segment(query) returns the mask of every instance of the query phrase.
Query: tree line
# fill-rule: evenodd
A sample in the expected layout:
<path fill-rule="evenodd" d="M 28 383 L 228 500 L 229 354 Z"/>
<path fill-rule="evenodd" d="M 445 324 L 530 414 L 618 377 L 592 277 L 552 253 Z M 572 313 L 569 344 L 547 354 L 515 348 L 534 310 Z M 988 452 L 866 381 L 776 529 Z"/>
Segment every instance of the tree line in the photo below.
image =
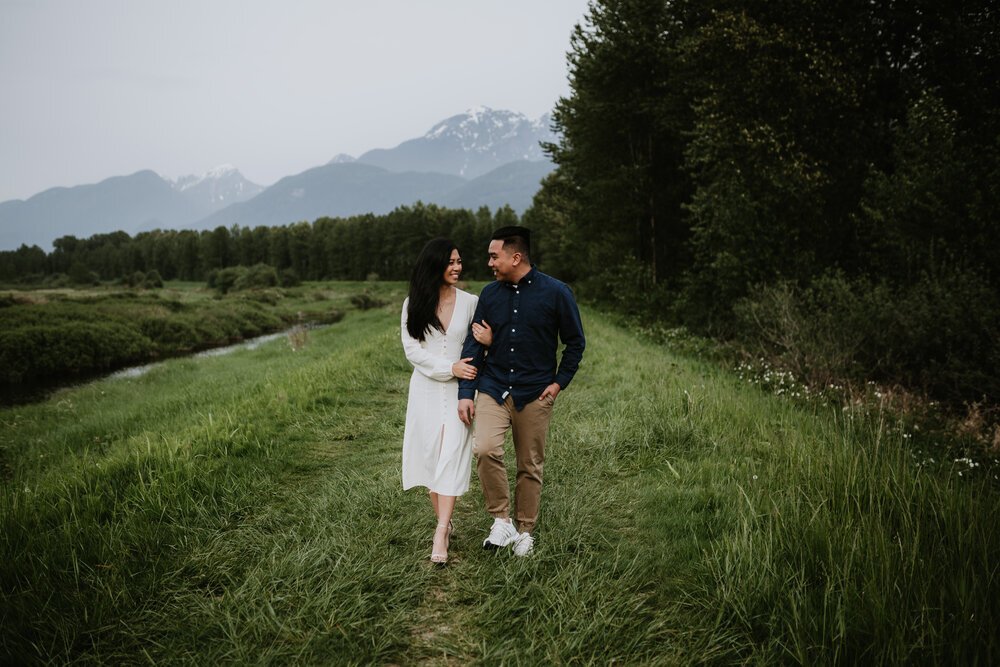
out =
<path fill-rule="evenodd" d="M 434 236 L 450 236 L 465 255 L 465 278 L 486 279 L 491 275 L 486 265 L 486 246 L 493 228 L 518 222 L 518 215 L 508 206 L 491 213 L 487 206 L 474 211 L 419 204 L 403 206 L 385 215 L 368 214 L 346 218 L 327 218 L 272 227 L 218 227 L 211 231 L 157 230 L 132 236 L 122 231 L 98 235 L 83 239 L 68 235 L 55 240 L 49 253 L 34 245 L 0 253 L 0 281 L 38 283 L 57 275 L 72 283 L 86 283 L 94 279 L 131 281 L 134 274 L 156 272 L 165 280 L 206 281 L 214 270 L 263 264 L 301 280 L 363 280 L 371 278 L 406 280 L 420 248 Z"/>
<path fill-rule="evenodd" d="M 1000 396 L 1000 233 L 997 204 L 1000 188 L 1000 13 L 990 0 L 954 3 L 793 0 L 595 0 L 572 36 L 568 57 L 570 93 L 557 102 L 553 121 L 562 139 L 546 148 L 559 167 L 547 178 L 523 221 L 547 239 L 546 268 L 574 283 L 581 292 L 638 315 L 745 342 L 818 379 L 840 375 L 902 382 L 960 402 Z"/>

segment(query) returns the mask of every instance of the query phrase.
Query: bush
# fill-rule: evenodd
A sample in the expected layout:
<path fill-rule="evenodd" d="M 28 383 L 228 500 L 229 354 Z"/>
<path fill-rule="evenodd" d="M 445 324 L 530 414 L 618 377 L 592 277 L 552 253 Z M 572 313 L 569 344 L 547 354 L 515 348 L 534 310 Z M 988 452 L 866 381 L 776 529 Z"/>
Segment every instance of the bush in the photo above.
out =
<path fill-rule="evenodd" d="M 930 396 L 957 405 L 1000 394 L 1000 350 L 995 343 L 1000 327 L 1000 300 L 984 281 L 972 273 L 954 272 L 947 275 L 925 276 L 912 285 L 897 288 L 860 279 L 849 280 L 838 274 L 825 275 L 803 289 L 787 282 L 754 289 L 755 295 L 739 301 L 734 309 L 738 338 L 752 355 L 759 355 L 815 386 L 834 381 L 871 379 L 921 390 Z"/>
<path fill-rule="evenodd" d="M 43 286 L 49 288 L 57 288 L 70 287 L 73 283 L 65 273 L 54 273 L 45 277 L 42 283 Z"/>
<path fill-rule="evenodd" d="M 820 278 L 807 288 L 801 288 L 790 282 L 781 282 L 768 286 L 758 286 L 750 291 L 755 295 L 738 301 L 734 307 L 737 337 L 753 356 L 762 356 L 810 384 L 821 386 L 845 379 L 861 380 L 864 375 L 860 354 L 863 347 L 870 344 L 870 321 L 882 310 L 875 305 L 885 300 L 884 287 L 875 287 L 863 282 L 851 283 L 837 273 Z"/>
<path fill-rule="evenodd" d="M 258 288 L 276 287 L 279 283 L 278 273 L 274 267 L 261 263 L 248 268 L 243 266 L 228 267 L 210 272 L 208 279 L 208 286 L 215 289 L 221 294 L 226 294 L 235 290 L 239 291 Z"/>
<path fill-rule="evenodd" d="M 277 290 L 254 290 L 249 292 L 242 297 L 244 300 L 272 305 L 276 305 L 281 300 L 282 296 Z"/>
<path fill-rule="evenodd" d="M 956 272 L 949 275 L 935 276 L 926 275 L 912 286 L 900 290 L 891 304 L 891 319 L 873 330 L 874 349 L 881 353 L 868 361 L 882 365 L 891 376 L 897 376 L 904 384 L 921 388 L 931 395 L 953 403 L 978 401 L 986 397 L 1000 397 L 1000 296 L 973 273 Z"/>
<path fill-rule="evenodd" d="M 301 285 L 301 279 L 297 272 L 290 268 L 282 270 L 280 277 L 280 283 L 282 287 L 295 287 Z"/>
<path fill-rule="evenodd" d="M 235 287 L 236 283 L 246 271 L 245 267 L 227 267 L 210 273 L 209 280 L 209 286 L 214 288 L 221 294 L 226 294 Z"/>
<path fill-rule="evenodd" d="M 242 338 L 242 331 L 228 310 L 217 308 L 209 312 L 200 313 L 196 320 L 190 323 L 199 333 L 199 339 L 205 343 L 211 345 L 222 344 Z"/>
<path fill-rule="evenodd" d="M 136 271 L 125 276 L 124 283 L 131 287 L 142 287 L 147 275 L 140 271 Z"/>
<path fill-rule="evenodd" d="M 86 285 L 84 286 L 96 285 L 100 282 L 98 274 L 88 269 L 85 265 L 80 262 L 74 262 L 69 269 L 69 280 L 75 285 Z"/>
<path fill-rule="evenodd" d="M 648 265 L 632 258 L 628 258 L 620 265 L 602 271 L 579 281 L 578 290 L 581 299 L 611 306 L 617 313 L 647 321 L 655 319 L 672 319 L 671 299 L 666 289 L 660 284 L 654 283 L 652 271 Z"/>
<path fill-rule="evenodd" d="M 243 273 L 237 278 L 233 287 L 235 290 L 243 290 L 257 288 L 277 287 L 278 283 L 278 275 L 275 268 L 266 264 L 256 264 L 248 269 L 244 269 Z"/>
<path fill-rule="evenodd" d="M 111 323 L 96 323 L 89 322 L 28 326 L 9 331 L 0 332 L 0 365 L 3 381 L 15 383 L 46 378 L 68 373 L 73 374 L 116 367 L 145 358 L 152 352 L 152 342 L 140 333 L 127 327 Z"/>
<path fill-rule="evenodd" d="M 107 370 L 165 355 L 171 355 L 281 329 L 285 324 L 280 316 L 259 303 L 240 299 L 194 305 L 161 298 L 157 294 L 122 291 L 85 300 L 51 300 L 44 304 L 13 303 L 4 308 L 0 323 L 0 383 L 12 383 Z"/>
<path fill-rule="evenodd" d="M 164 285 L 161 275 L 156 269 L 152 269 L 145 274 L 142 284 L 143 287 L 148 289 L 153 288 L 162 288 Z"/>
<path fill-rule="evenodd" d="M 352 296 L 350 300 L 353 305 L 360 310 L 367 310 L 381 307 L 387 305 L 387 302 L 376 297 L 370 294 L 366 291 Z"/>
<path fill-rule="evenodd" d="M 44 273 L 28 273 L 15 280 L 18 284 L 27 285 L 43 285 L 47 277 Z"/>
<path fill-rule="evenodd" d="M 140 322 L 139 329 L 141 333 L 154 342 L 161 353 L 171 353 L 195 349 L 199 344 L 199 337 L 197 332 L 191 324 L 179 319 L 159 317 L 145 317 Z"/>

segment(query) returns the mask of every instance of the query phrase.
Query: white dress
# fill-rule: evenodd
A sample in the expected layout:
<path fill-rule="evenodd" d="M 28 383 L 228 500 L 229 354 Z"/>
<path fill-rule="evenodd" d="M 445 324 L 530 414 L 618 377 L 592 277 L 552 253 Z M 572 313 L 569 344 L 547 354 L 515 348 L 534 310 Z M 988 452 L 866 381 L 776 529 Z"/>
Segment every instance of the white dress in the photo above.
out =
<path fill-rule="evenodd" d="M 402 453 L 402 480 L 404 490 L 421 485 L 441 495 L 458 496 L 468 491 L 471 473 L 471 431 L 458 417 L 458 380 L 452 375 L 451 366 L 459 359 L 478 300 L 475 295 L 456 289 L 456 301 L 453 315 L 445 334 L 432 327 L 422 343 L 410 336 L 406 326 L 408 299 L 404 301 L 401 320 L 401 338 L 406 358 L 415 367 L 410 380 Z"/>

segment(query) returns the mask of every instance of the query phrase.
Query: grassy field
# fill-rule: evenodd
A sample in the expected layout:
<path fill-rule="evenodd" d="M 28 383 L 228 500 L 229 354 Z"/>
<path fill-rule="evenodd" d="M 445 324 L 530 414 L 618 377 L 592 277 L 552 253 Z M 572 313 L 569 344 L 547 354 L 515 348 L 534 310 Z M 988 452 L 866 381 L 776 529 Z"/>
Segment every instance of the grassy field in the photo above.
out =
<path fill-rule="evenodd" d="M 523 560 L 479 548 L 488 525 L 477 483 L 458 505 L 450 566 L 434 570 L 427 561 L 434 521 L 423 493 L 400 491 L 400 449 L 409 372 L 397 338 L 403 285 L 382 284 L 379 293 L 394 305 L 349 314 L 295 351 L 284 340 L 219 358 L 175 359 L 134 380 L 108 380 L 58 393 L 42 404 L 0 410 L 0 663 L 209 664 L 996 664 L 1000 659 L 1000 532 L 995 530 L 1000 498 L 983 474 L 957 476 L 946 466 L 922 466 L 903 445 L 906 434 L 887 418 L 834 407 L 805 407 L 767 394 L 708 364 L 673 354 L 584 308 L 588 347 L 578 378 L 558 400 L 551 431 L 536 554 Z"/>

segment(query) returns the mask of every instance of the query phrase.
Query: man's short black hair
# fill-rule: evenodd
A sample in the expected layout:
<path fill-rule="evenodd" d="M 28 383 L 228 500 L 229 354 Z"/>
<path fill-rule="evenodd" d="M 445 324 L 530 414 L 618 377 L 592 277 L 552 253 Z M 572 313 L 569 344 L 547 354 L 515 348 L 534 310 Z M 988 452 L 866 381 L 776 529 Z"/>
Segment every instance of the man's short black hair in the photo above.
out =
<path fill-rule="evenodd" d="M 520 253 L 526 258 L 530 257 L 530 229 L 519 226 L 508 226 L 496 230 L 492 235 L 491 240 L 502 240 L 504 247 Z"/>

